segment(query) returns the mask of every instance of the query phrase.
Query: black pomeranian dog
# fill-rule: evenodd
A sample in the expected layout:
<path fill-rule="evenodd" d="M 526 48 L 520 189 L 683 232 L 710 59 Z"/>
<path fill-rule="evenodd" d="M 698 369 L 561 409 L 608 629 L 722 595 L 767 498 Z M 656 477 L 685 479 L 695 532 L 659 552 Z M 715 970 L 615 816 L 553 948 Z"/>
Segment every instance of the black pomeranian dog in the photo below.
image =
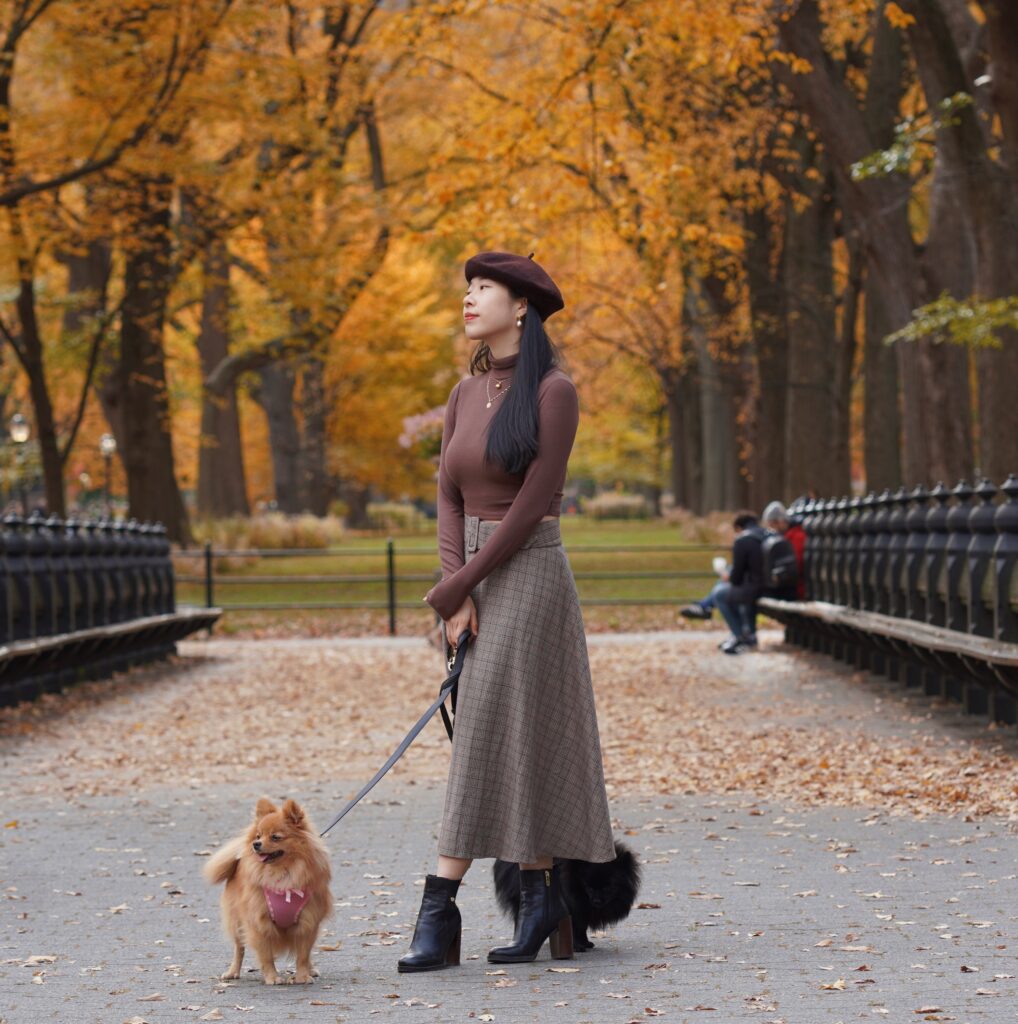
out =
<path fill-rule="evenodd" d="M 615 841 L 616 858 L 611 862 L 595 863 L 572 859 L 557 859 L 564 899 L 571 916 L 574 951 L 584 951 L 594 948 L 586 929 L 600 929 L 626 919 L 635 904 L 641 879 L 639 863 L 632 851 L 621 842 Z M 500 908 L 516 922 L 518 918 L 520 893 L 518 864 L 496 859 L 493 869 L 496 897 Z"/>

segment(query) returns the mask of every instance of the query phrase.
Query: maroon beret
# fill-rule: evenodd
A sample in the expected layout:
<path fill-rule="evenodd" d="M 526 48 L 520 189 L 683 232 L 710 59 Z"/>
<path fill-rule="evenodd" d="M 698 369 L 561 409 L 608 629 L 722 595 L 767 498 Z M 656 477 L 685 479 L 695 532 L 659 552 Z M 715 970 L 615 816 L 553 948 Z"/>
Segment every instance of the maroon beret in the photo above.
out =
<path fill-rule="evenodd" d="M 476 277 L 483 277 L 500 282 L 510 288 L 516 295 L 527 298 L 529 302 L 537 311 L 543 321 L 556 312 L 564 308 L 564 302 L 559 289 L 546 271 L 530 257 L 526 257 L 504 252 L 481 252 L 470 258 L 465 265 L 465 276 L 468 282 Z"/>

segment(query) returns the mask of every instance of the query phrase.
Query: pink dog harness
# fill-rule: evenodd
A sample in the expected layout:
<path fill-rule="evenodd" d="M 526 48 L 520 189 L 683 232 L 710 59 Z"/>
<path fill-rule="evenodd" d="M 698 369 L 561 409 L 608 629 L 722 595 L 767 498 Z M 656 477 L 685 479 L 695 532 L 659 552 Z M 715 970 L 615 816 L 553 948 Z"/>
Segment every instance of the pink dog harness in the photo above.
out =
<path fill-rule="evenodd" d="M 275 890 L 263 885 L 263 889 L 271 919 L 280 928 L 288 928 L 296 923 L 304 906 L 308 901 L 310 893 L 299 889 Z"/>

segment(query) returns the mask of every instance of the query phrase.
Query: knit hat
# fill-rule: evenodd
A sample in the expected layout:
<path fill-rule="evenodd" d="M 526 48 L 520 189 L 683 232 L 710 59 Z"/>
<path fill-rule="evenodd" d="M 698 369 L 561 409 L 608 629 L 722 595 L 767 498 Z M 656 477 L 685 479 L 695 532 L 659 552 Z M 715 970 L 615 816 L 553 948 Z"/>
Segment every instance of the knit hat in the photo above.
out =
<path fill-rule="evenodd" d="M 785 506 L 779 501 L 773 501 L 768 504 L 763 513 L 762 520 L 765 523 L 777 520 L 788 520 L 788 515 Z"/>
<path fill-rule="evenodd" d="M 465 265 L 465 277 L 468 282 L 475 277 L 485 277 L 503 284 L 510 288 L 515 294 L 526 298 L 537 311 L 543 321 L 556 312 L 564 308 L 564 301 L 558 288 L 548 273 L 533 260 L 533 253 L 528 257 L 502 252 L 481 252 L 470 258 Z"/>

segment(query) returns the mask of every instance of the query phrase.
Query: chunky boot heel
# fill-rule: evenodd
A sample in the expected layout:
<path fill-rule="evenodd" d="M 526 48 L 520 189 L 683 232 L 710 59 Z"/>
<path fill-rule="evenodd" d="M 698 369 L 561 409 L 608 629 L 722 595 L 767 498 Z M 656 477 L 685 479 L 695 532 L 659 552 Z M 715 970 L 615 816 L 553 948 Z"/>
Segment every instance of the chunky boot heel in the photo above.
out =
<path fill-rule="evenodd" d="M 461 944 L 461 927 L 456 932 L 453 940 L 446 955 L 445 966 L 460 966 Z"/>
<path fill-rule="evenodd" d="M 556 958 L 572 958 L 571 920 L 561 892 L 557 866 L 550 869 L 520 870 L 520 904 L 513 944 L 494 948 L 488 953 L 488 961 L 494 963 L 522 963 L 534 961 L 545 940 L 551 938 L 552 956 Z"/>
<path fill-rule="evenodd" d="M 550 951 L 552 959 L 573 959 L 574 955 L 573 942 L 573 936 L 571 918 L 567 916 L 560 921 L 557 927 L 549 936 L 549 943 Z"/>
<path fill-rule="evenodd" d="M 461 915 L 454 900 L 461 881 L 448 879 L 433 875 L 428 875 L 410 950 L 398 962 L 398 972 L 405 973 L 429 971 L 460 965 L 461 926 Z"/>

